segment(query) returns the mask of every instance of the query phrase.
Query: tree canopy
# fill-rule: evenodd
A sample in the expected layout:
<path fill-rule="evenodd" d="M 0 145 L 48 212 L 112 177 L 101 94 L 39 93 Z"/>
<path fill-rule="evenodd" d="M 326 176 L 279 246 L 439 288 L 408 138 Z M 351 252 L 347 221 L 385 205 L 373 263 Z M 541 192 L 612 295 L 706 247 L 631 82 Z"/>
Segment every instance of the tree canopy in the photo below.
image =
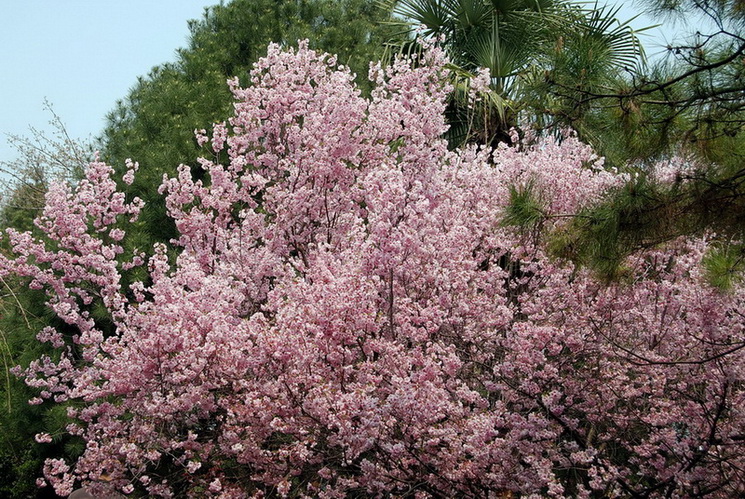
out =
<path fill-rule="evenodd" d="M 2 358 L 28 386 L 5 375 L 4 452 L 0 454 L 1 494 L 27 496 L 35 464 L 46 460 L 40 485 L 64 495 L 83 483 L 94 492 L 160 496 L 463 496 L 734 496 L 744 493 L 743 291 L 742 104 L 743 15 L 739 2 L 651 2 L 664 10 L 696 7 L 712 20 L 714 29 L 670 50 L 675 61 L 649 69 L 635 65 L 641 52 L 633 33 L 613 19 L 616 11 L 583 9 L 566 2 L 397 1 L 399 11 L 430 20 L 424 33 L 445 39 L 373 68 L 370 81 L 361 77 L 400 23 L 370 0 L 236 1 L 208 9 L 175 61 L 153 69 L 111 113 L 99 158 L 71 183 L 52 185 L 35 228 L 24 211 L 5 211 L 5 219 L 21 227 L 4 230 L 0 254 Z M 31 431 L 40 445 L 24 450 L 22 437 Z M 26 187 L 47 190 L 47 176 Z"/>
<path fill-rule="evenodd" d="M 176 224 L 181 254 L 172 262 L 161 243 L 148 261 L 122 244 L 142 211 L 142 201 L 118 191 L 113 167 L 95 161 L 77 186 L 54 185 L 39 223 L 47 239 L 8 229 L 13 254 L 0 255 L 0 277 L 20 276 L 48 296 L 47 305 L 66 327 L 43 327 L 38 338 L 60 352 L 58 357 L 42 357 L 22 373 L 39 393 L 33 404 L 65 405 L 72 422 L 64 431 L 86 442 L 78 460 L 47 459 L 42 480 L 64 496 L 81 482 L 95 493 L 198 497 L 292 496 L 349 497 L 393 495 L 411 497 L 557 496 L 732 497 L 744 493 L 745 351 L 742 335 L 743 292 L 721 294 L 699 272 L 710 241 L 688 236 L 627 258 L 625 282 L 606 285 L 585 268 L 551 257 L 546 244 L 577 213 L 628 181 L 628 174 L 608 172 L 590 148 L 572 137 L 492 150 L 474 145 L 449 151 L 443 136 L 448 83 L 443 54 L 437 48 L 374 71 L 375 88 L 367 99 L 331 56 L 316 54 L 303 43 L 296 51 L 273 46 L 252 72 L 250 86 L 231 85 L 237 102 L 228 127 L 221 123 L 195 138 L 205 148 L 198 176 L 186 164 L 162 184 L 169 216 Z M 91 316 L 87 307 L 99 300 L 114 327 L 106 332 Z M 528 191 L 534 200 L 531 230 L 522 227 L 530 210 L 515 210 L 515 199 Z M 144 269 L 147 278 L 125 285 L 122 275 L 134 266 Z M 674 168 L 661 163 L 656 174 L 670 182 Z M 41 432 L 36 441 L 52 445 L 61 435 Z M 137 173 L 132 162 L 121 181 L 131 185 Z"/>
<path fill-rule="evenodd" d="M 180 163 L 190 164 L 199 173 L 197 157 L 200 153 L 193 130 L 205 128 L 229 115 L 232 109 L 233 98 L 226 81 L 235 76 L 246 79 L 253 63 L 266 53 L 267 44 L 272 41 L 290 46 L 305 38 L 314 47 L 339 54 L 339 60 L 357 73 L 363 88 L 371 88 L 366 81 L 368 63 L 383 51 L 383 44 L 391 39 L 390 28 L 378 23 L 389 18 L 372 0 L 306 0 L 300 1 L 237 0 L 207 8 L 203 17 L 189 23 L 189 45 L 177 51 L 175 61 L 157 66 L 149 75 L 140 77 L 130 92 L 109 115 L 107 127 L 99 141 L 100 155 L 124 174 L 130 157 L 137 159 L 142 166 L 133 185 L 126 186 L 130 196 L 139 195 L 148 205 L 137 226 L 130 229 L 124 245 L 130 250 L 151 251 L 153 241 L 168 241 L 177 234 L 173 222 L 166 216 L 165 205 L 157 190 L 164 174 L 173 174 Z M 3 361 L 2 405 L 0 455 L 0 496 L 23 498 L 35 493 L 34 479 L 39 473 L 44 458 L 55 452 L 73 459 L 82 452 L 75 438 L 61 437 L 49 448 L 27 447 L 35 432 L 58 433 L 67 423 L 64 407 L 47 405 L 29 406 L 25 401 L 36 394 L 8 371 L 15 364 L 27 366 L 32 359 L 43 354 L 53 354 L 34 338 L 43 326 L 61 326 L 45 307 L 43 294 L 27 288 L 28 281 L 6 278 L 0 300 L 0 349 Z M 53 180 L 67 179 L 75 183 L 82 178 L 84 168 L 93 158 L 90 147 L 70 141 L 58 116 L 52 115 L 58 126 L 54 137 L 49 138 L 36 134 L 29 139 L 16 137 L 22 157 L 15 163 L 1 166 L 13 174 L 15 180 L 8 188 L 2 211 L 2 226 L 44 234 L 32 223 L 44 207 L 44 197 Z M 87 310 L 105 332 L 111 328 L 110 320 L 100 312 L 103 305 L 97 300 Z M 144 275 L 140 268 L 122 276 L 126 283 Z M 4 237 L 2 251 L 8 251 L 13 244 Z"/>
<path fill-rule="evenodd" d="M 533 126 L 554 131 L 568 127 L 576 128 L 583 107 L 568 108 L 563 100 L 557 100 L 546 86 L 547 82 L 561 82 L 576 92 L 596 91 L 618 78 L 625 67 L 636 65 L 642 52 L 638 39 L 627 23 L 621 23 L 615 18 L 619 10 L 596 6 L 588 8 L 580 3 L 560 0 L 531 1 L 443 0 L 390 0 L 386 3 L 402 18 L 397 23 L 408 31 L 421 31 L 424 37 L 440 38 L 450 57 L 457 83 L 455 96 L 449 108 L 450 140 L 456 144 L 471 140 L 494 145 L 500 142 L 510 142 L 510 129 L 529 123 Z M 480 72 L 485 72 L 489 91 L 477 106 L 468 101 L 470 82 Z"/>
<path fill-rule="evenodd" d="M 599 258 L 607 268 L 617 268 L 617 263 L 629 252 L 686 234 L 717 233 L 720 243 L 707 261 L 712 278 L 727 287 L 742 274 L 745 227 L 745 67 L 745 16 L 740 2 L 721 1 L 691 2 L 648 1 L 656 11 L 698 19 L 696 31 L 685 39 L 671 44 L 668 57 L 645 71 L 630 72 L 627 77 L 604 89 L 576 91 L 567 85 L 556 85 L 553 91 L 572 107 L 594 109 L 585 115 L 604 147 L 600 150 L 618 166 L 625 166 L 635 173 L 634 180 L 616 195 L 577 221 L 576 232 L 582 240 L 578 245 Z M 648 165 L 660 159 L 678 164 L 674 183 L 665 185 L 656 180 Z"/>

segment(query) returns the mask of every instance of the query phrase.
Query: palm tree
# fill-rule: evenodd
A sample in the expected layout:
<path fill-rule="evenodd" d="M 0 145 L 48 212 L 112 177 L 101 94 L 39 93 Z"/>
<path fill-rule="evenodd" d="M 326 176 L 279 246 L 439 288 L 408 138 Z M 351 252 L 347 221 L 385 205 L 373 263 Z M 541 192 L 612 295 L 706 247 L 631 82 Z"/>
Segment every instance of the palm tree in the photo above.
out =
<path fill-rule="evenodd" d="M 579 4 L 561 0 L 385 0 L 400 19 L 396 24 L 410 33 L 421 28 L 424 38 L 442 38 L 451 59 L 456 90 L 449 111 L 451 123 L 450 140 L 454 146 L 467 140 L 490 144 L 510 141 L 509 129 L 517 126 L 520 117 L 543 127 L 558 127 L 578 124 L 586 110 L 574 109 L 569 114 L 563 100 L 550 97 L 549 86 L 556 85 L 574 87 L 578 90 L 596 87 L 619 75 L 624 67 L 636 65 L 643 54 L 637 39 L 627 22 L 621 23 L 614 18 L 619 10 L 596 7 L 588 9 Z M 491 78 L 489 94 L 476 106 L 469 106 L 466 99 L 469 83 L 480 68 L 488 69 Z"/>

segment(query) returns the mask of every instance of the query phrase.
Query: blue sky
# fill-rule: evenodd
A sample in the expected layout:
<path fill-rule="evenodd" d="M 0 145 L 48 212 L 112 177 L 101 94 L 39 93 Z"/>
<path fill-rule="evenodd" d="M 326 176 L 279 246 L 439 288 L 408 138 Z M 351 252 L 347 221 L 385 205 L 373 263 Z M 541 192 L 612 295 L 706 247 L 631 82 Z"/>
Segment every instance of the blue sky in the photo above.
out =
<path fill-rule="evenodd" d="M 175 49 L 186 45 L 188 37 L 187 20 L 201 18 L 205 7 L 218 2 L 205 0 L 0 0 L 0 162 L 12 160 L 16 153 L 7 143 L 5 133 L 27 135 L 29 126 L 45 130 L 51 115 L 43 109 L 46 98 L 65 123 L 71 135 L 81 138 L 99 134 L 104 124 L 104 117 L 135 83 L 137 76 L 147 74 L 154 65 L 175 59 Z"/>
<path fill-rule="evenodd" d="M 50 114 L 43 109 L 47 98 L 73 137 L 84 138 L 98 135 L 104 125 L 105 116 L 136 82 L 137 76 L 147 74 L 153 66 L 175 59 L 175 50 L 186 45 L 188 37 L 187 20 L 201 18 L 205 7 L 219 1 L 200 0 L 0 0 L 0 136 L 0 163 L 15 159 L 15 151 L 7 143 L 6 134 L 27 135 L 30 126 L 47 131 Z M 618 2 L 624 4 L 619 17 L 625 19 L 633 17 L 639 9 L 630 2 Z M 655 22 L 642 18 L 633 23 L 637 28 Z M 645 45 L 657 44 L 662 38 L 658 35 L 645 41 Z M 659 52 L 659 48 L 649 47 L 648 54 Z"/>

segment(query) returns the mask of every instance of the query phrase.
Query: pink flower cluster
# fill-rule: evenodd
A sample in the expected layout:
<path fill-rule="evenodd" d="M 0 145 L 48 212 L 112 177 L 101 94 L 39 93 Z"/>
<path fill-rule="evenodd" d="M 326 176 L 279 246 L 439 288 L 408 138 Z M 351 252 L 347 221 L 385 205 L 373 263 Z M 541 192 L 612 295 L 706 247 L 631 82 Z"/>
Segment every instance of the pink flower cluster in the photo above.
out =
<path fill-rule="evenodd" d="M 230 158 L 226 164 L 200 159 L 210 181 L 195 181 L 186 166 L 161 185 L 168 211 L 178 226 L 180 255 L 170 262 L 164 245 L 157 246 L 148 264 L 149 279 L 123 290 L 121 273 L 142 261 L 142 255 L 124 255 L 119 243 L 142 204 L 116 191 L 109 167 L 95 162 L 76 190 L 55 186 L 39 224 L 49 237 L 43 241 L 9 230 L 15 257 L 0 256 L 0 273 L 25 276 L 49 294 L 49 306 L 80 333 L 70 342 L 47 327 L 39 337 L 65 349 L 61 360 L 41 359 L 25 371 L 27 382 L 60 402 L 71 399 L 69 432 L 85 439 L 87 448 L 76 464 L 50 460 L 44 475 L 60 494 L 68 494 L 75 479 L 94 492 L 116 490 L 168 497 L 351 497 L 670 496 L 705 495 L 729 497 L 745 492 L 744 293 L 724 295 L 706 286 L 698 271 L 707 241 L 686 239 L 628 260 L 628 280 L 611 286 L 599 284 L 585 270 L 546 257 L 542 241 L 563 219 L 625 180 L 605 171 L 589 149 L 573 139 L 520 148 L 449 150 L 443 140 L 446 85 L 443 54 L 435 47 L 416 62 L 404 58 L 372 72 L 377 87 L 369 101 L 360 95 L 349 72 L 303 45 L 293 52 L 270 46 L 267 57 L 256 63 L 248 89 L 231 82 L 236 99 L 234 116 L 198 140 Z M 501 223 L 511 187 L 530 182 L 547 214 L 542 234 L 525 234 Z M 100 301 L 110 311 L 116 332 L 106 337 L 89 314 L 90 304 Z"/>

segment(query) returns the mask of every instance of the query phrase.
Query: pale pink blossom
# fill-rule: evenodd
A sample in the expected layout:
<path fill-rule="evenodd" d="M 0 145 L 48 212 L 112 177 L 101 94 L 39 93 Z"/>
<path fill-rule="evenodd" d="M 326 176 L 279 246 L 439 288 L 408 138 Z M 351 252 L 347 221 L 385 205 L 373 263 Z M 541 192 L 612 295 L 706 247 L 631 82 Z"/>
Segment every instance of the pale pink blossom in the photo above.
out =
<path fill-rule="evenodd" d="M 76 463 L 53 458 L 44 463 L 44 478 L 60 494 L 69 494 L 77 481 L 106 494 L 120 492 L 167 498 L 177 494 L 232 497 L 285 495 L 301 497 L 398 496 L 498 497 L 687 496 L 737 497 L 744 492 L 745 362 L 742 285 L 728 295 L 708 286 L 700 265 L 712 243 L 708 238 L 683 238 L 633 254 L 624 261 L 625 280 L 610 284 L 597 281 L 589 270 L 550 256 L 546 246 L 579 213 L 630 179 L 613 171 L 573 135 L 493 150 L 472 146 L 450 151 L 442 138 L 449 87 L 443 52 L 433 47 L 418 60 L 400 58 L 372 73 L 376 88 L 364 99 L 347 69 L 339 69 L 331 56 L 312 52 L 304 42 L 290 51 L 273 44 L 251 73 L 251 85 L 243 89 L 232 79 L 236 114 L 212 130 L 212 146 L 226 161 L 200 158 L 201 180 L 184 164 L 160 185 L 167 211 L 178 229 L 177 240 L 140 251 L 124 243 L 144 204 L 118 191 L 113 168 L 96 160 L 78 185 L 54 184 L 36 223 L 44 238 L 8 229 L 3 236 L 9 250 L 0 254 L 0 277 L 19 276 L 46 293 L 47 305 L 65 328 L 43 328 L 37 337 L 60 349 L 15 370 L 38 395 L 31 403 L 65 403 L 71 421 L 66 429 L 86 444 Z M 542 220 L 531 229 L 503 225 L 512 189 L 531 189 Z M 91 316 L 90 306 L 100 304 L 108 313 L 106 329 Z M 137 265 L 146 279 L 131 283 Z"/>
<path fill-rule="evenodd" d="M 45 433 L 40 433 L 35 435 L 35 440 L 39 443 L 50 443 L 52 442 L 52 438 L 49 434 Z"/>

